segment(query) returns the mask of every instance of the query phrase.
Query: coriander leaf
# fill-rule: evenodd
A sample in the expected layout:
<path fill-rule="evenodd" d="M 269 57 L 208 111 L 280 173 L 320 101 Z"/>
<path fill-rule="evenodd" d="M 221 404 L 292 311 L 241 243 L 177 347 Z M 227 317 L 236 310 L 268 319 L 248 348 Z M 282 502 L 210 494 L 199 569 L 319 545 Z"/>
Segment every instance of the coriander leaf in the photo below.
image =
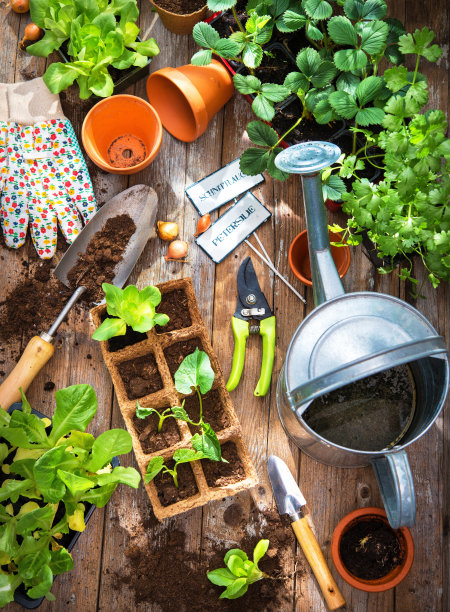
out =
<path fill-rule="evenodd" d="M 404 66 L 396 66 L 386 70 L 383 76 L 385 80 L 386 84 L 389 89 L 395 93 L 404 87 L 408 82 L 408 69 Z"/>
<path fill-rule="evenodd" d="M 214 372 L 211 367 L 209 356 L 204 352 L 196 348 L 194 353 L 186 356 L 179 367 L 174 376 L 176 389 L 179 393 L 188 395 L 194 390 L 198 388 L 202 394 L 207 393 L 211 388 L 215 377 Z"/>

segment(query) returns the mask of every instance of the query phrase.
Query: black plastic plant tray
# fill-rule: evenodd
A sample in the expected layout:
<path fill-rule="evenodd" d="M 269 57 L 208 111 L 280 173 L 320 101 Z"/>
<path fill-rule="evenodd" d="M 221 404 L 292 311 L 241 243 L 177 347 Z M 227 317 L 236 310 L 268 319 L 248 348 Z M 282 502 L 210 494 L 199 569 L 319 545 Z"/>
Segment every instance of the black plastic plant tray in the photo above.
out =
<path fill-rule="evenodd" d="M 14 601 L 27 609 L 35 609 L 40 606 L 45 597 L 33 599 L 27 595 L 22 583 L 16 590 L 14 594 Z M 69 533 L 62 537 L 70 539 L 66 547 L 69 552 L 72 550 L 82 533 L 82 532 L 69 530 Z M 96 505 L 85 503 L 86 509 L 84 518 L 86 526 L 96 508 Z M 19 402 L 12 404 L 8 410 L 8 413 L 22 409 L 22 404 Z M 120 465 L 119 459 L 115 456 L 111 462 L 113 468 Z M 43 414 L 36 410 L 32 409 L 32 413 L 41 418 L 49 418 Z"/>

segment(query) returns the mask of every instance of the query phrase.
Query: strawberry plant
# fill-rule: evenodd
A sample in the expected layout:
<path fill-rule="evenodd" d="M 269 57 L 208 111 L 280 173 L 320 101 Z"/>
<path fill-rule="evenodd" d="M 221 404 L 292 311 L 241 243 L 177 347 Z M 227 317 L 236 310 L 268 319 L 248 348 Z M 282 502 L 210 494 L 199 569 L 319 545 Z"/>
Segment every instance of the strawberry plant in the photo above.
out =
<path fill-rule="evenodd" d="M 144 333 L 150 330 L 156 325 L 165 326 L 170 318 L 164 314 L 156 313 L 155 307 L 161 303 L 161 292 L 155 287 L 149 286 L 139 291 L 135 285 L 129 285 L 123 290 L 111 284 L 103 283 L 102 288 L 106 299 L 107 313 L 114 318 L 106 318 L 95 331 L 92 336 L 94 340 L 104 341 L 116 336 L 122 336 L 126 334 L 127 326 L 131 327 L 134 331 Z"/>
<path fill-rule="evenodd" d="M 127 431 L 115 429 L 104 432 L 96 439 L 84 430 L 97 412 L 97 401 L 93 388 L 87 384 L 68 387 L 55 392 L 56 406 L 52 421 L 40 418 L 32 413 L 31 407 L 22 392 L 22 410 L 16 410 L 9 414 L 0 408 L 0 457 L 3 480 L 0 489 L 0 556 L 2 568 L 0 575 L 0 608 L 13 600 L 15 591 L 21 584 L 30 598 L 44 597 L 51 601 L 55 599 L 51 592 L 54 576 L 69 571 L 74 567 L 72 557 L 63 544 L 64 534 L 85 529 L 84 515 L 87 503 L 103 508 L 120 482 L 137 489 L 140 481 L 140 474 L 132 467 L 111 467 L 110 461 L 116 455 L 130 452 L 132 447 L 131 437 Z"/>
<path fill-rule="evenodd" d="M 226 587 L 225 591 L 221 592 L 220 599 L 237 599 L 247 592 L 249 585 L 269 576 L 259 569 L 258 564 L 267 551 L 269 546 L 269 540 L 263 538 L 255 546 L 253 553 L 252 561 L 248 559 L 247 554 L 240 549 L 232 549 L 227 552 L 224 558 L 226 568 L 221 568 L 207 572 L 207 577 L 213 584 Z"/>

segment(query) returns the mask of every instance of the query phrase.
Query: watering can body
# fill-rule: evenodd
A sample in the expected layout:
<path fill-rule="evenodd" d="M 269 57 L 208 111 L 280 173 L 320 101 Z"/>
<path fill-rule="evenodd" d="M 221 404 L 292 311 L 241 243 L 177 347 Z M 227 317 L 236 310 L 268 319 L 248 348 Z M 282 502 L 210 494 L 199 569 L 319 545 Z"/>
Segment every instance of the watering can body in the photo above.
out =
<path fill-rule="evenodd" d="M 413 525 L 415 518 L 415 500 L 413 480 L 405 448 L 424 434 L 433 424 L 443 407 L 449 383 L 449 363 L 445 343 L 425 317 L 410 305 L 392 296 L 371 292 L 345 293 L 331 255 L 325 209 L 322 194 L 320 170 L 334 162 L 341 152 L 334 144 L 311 142 L 293 146 L 278 155 L 276 163 L 281 170 L 302 174 L 314 298 L 316 307 L 301 324 L 292 338 L 277 384 L 277 406 L 280 419 L 286 433 L 302 451 L 321 462 L 340 467 L 357 467 L 373 464 L 389 521 L 393 528 Z M 341 387 L 402 364 L 408 364 L 414 381 L 415 393 L 415 409 L 412 421 L 399 443 L 386 450 L 362 451 L 332 443 L 310 428 L 303 418 L 303 414 L 313 400 Z"/>

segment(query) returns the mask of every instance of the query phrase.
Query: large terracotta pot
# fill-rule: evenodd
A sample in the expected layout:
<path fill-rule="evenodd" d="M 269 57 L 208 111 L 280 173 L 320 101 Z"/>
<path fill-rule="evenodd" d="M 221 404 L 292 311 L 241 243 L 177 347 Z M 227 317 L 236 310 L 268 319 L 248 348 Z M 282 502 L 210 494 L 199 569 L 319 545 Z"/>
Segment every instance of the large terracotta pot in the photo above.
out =
<path fill-rule="evenodd" d="M 96 104 L 86 115 L 82 128 L 82 141 L 87 154 L 95 164 L 105 171 L 116 174 L 128 175 L 136 173 L 149 165 L 159 152 L 163 132 L 161 122 L 156 111 L 148 102 L 138 97 L 130 95 L 117 95 L 103 100 Z"/>
<path fill-rule="evenodd" d="M 187 65 L 176 68 L 163 68 L 151 74 L 147 81 L 147 94 L 150 102 L 159 114 L 162 124 L 175 138 L 187 142 L 193 141 L 205 132 L 209 122 L 233 95 L 234 87 L 232 79 L 225 67 L 216 60 L 212 60 L 211 64 L 204 66 Z"/>
<path fill-rule="evenodd" d="M 191 34 L 195 24 L 205 19 L 207 11 L 207 5 L 206 5 L 197 11 L 189 14 L 179 14 L 168 11 L 162 8 L 156 3 L 151 1 L 151 3 L 155 8 L 164 26 L 170 31 L 176 34 Z"/>
<path fill-rule="evenodd" d="M 395 532 L 403 553 L 403 560 L 401 564 L 396 567 L 384 577 L 373 580 L 365 580 L 357 577 L 348 571 L 346 567 L 343 563 L 340 554 L 340 545 L 343 534 L 361 520 L 369 520 L 374 518 L 383 520 L 390 529 L 386 514 L 383 509 L 374 507 L 366 507 L 351 512 L 342 519 L 338 524 L 333 534 L 331 544 L 331 552 L 333 561 L 337 570 L 344 580 L 352 586 L 360 590 L 371 592 L 380 592 L 388 590 L 398 585 L 406 576 L 410 571 L 414 558 L 414 543 L 409 529 L 405 527 L 395 530 Z"/>

